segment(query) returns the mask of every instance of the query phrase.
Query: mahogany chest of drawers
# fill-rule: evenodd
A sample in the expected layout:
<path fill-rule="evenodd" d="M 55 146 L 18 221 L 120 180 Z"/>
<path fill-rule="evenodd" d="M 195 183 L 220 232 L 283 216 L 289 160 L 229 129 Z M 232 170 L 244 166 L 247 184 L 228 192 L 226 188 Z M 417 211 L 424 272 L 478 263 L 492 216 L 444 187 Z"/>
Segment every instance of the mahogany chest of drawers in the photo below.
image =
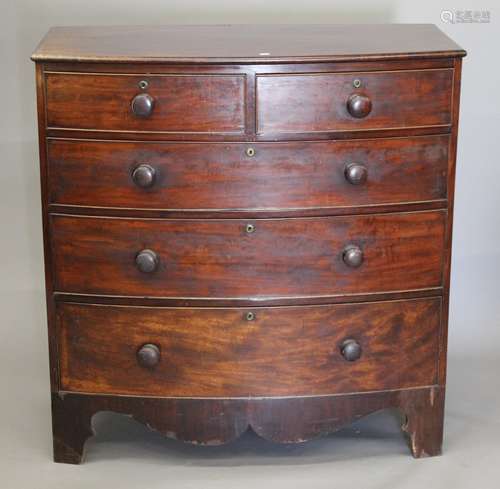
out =
<path fill-rule="evenodd" d="M 297 443 L 332 432 L 364 415 L 387 407 L 401 410 L 414 457 L 439 454 L 442 445 L 453 198 L 462 49 L 431 25 L 351 26 L 226 26 L 53 28 L 32 56 L 36 63 L 53 425 L 54 457 L 57 462 L 80 463 L 94 413 L 104 410 L 127 414 L 168 436 L 193 443 L 218 444 L 233 440 L 249 428 L 270 441 Z"/>

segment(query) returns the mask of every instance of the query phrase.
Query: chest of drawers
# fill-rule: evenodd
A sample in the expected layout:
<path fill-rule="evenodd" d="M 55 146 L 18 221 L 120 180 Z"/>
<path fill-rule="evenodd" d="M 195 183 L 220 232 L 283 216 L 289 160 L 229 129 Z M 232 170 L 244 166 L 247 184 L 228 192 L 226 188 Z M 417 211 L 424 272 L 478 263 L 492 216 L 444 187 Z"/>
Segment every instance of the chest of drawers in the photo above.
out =
<path fill-rule="evenodd" d="M 384 408 L 399 408 L 414 457 L 438 455 L 442 445 L 453 197 L 462 50 L 432 25 L 357 26 L 245 26 L 53 28 L 32 55 L 36 63 L 54 449 L 57 462 L 80 463 L 94 413 L 104 410 L 124 413 L 171 437 L 201 445 L 230 442 L 248 429 L 275 442 L 300 442 L 332 432 L 362 416 Z"/>

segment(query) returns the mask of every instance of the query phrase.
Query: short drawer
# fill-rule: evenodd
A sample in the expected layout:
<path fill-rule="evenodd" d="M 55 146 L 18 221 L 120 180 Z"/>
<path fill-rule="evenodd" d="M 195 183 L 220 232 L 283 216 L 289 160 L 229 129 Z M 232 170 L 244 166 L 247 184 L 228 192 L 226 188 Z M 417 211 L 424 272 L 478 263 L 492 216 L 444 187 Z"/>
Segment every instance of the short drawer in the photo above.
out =
<path fill-rule="evenodd" d="M 59 334 L 60 380 L 62 390 L 94 393 L 192 397 L 317 395 L 404 388 L 436 384 L 441 304 L 440 298 L 414 300 L 340 305 L 243 309 L 208 309 L 124 307 L 59 303 L 57 307 L 57 325 Z M 249 311 L 253 314 L 252 320 L 248 320 Z"/>
<path fill-rule="evenodd" d="M 445 126 L 451 124 L 451 105 L 453 69 L 432 69 L 426 70 L 333 74 L 325 73 L 307 74 L 259 75 L 257 81 L 257 132 L 263 134 L 270 133 L 347 131 L 395 129 L 428 126 Z"/>
<path fill-rule="evenodd" d="M 441 286 L 446 211 L 423 212 L 316 218 L 244 220 L 231 219 L 219 220 L 141 219 L 51 215 L 51 228 L 55 290 L 60 292 L 134 296 L 170 297 L 225 298 L 268 297 L 272 298 L 370 293 L 417 289 Z"/>
<path fill-rule="evenodd" d="M 449 136 L 427 136 L 423 137 L 344 141 L 285 143 L 150 143 L 59 140 L 48 140 L 49 181 L 49 203 L 66 205 L 175 210 L 248 210 L 307 209 L 414 203 L 446 199 Z"/>
<path fill-rule="evenodd" d="M 123 75 L 117 74 L 47 73 L 46 78 L 46 109 L 47 124 L 49 128 L 62 128 L 107 131 L 114 131 L 190 133 L 241 133 L 244 129 L 244 75 Z"/>

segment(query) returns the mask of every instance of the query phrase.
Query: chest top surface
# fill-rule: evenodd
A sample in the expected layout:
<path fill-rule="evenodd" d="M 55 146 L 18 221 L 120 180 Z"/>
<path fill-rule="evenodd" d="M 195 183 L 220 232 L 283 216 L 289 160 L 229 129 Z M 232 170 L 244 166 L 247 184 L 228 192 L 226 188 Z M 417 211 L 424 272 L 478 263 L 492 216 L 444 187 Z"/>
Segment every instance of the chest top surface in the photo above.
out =
<path fill-rule="evenodd" d="M 167 63 L 258 63 L 281 62 L 354 61 L 377 59 L 410 59 L 464 56 L 466 52 L 432 24 L 387 24 L 359 25 L 207 25 L 135 26 L 55 27 L 50 30 L 32 55 L 34 61 L 162 62 Z"/>

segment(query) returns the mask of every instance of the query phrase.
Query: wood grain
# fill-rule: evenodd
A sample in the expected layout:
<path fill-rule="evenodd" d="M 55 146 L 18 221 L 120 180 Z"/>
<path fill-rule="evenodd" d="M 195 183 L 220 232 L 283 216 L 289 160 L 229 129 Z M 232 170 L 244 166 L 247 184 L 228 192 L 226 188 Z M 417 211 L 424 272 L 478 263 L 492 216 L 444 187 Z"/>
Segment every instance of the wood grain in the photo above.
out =
<path fill-rule="evenodd" d="M 436 58 L 465 55 L 465 51 L 432 24 L 413 24 L 355 25 L 204 25 L 59 27 L 52 28 L 33 54 L 32 59 L 39 61 L 91 61 L 128 63 L 132 62 L 149 63 L 169 62 L 173 63 L 254 62 L 258 63 L 294 61 L 298 62 L 363 60 L 372 59 L 409 59 Z"/>
<path fill-rule="evenodd" d="M 219 444 L 231 441 L 248 429 L 273 442 L 299 442 L 327 434 L 378 409 L 396 408 L 403 414 L 413 456 L 429 456 L 441 453 L 445 389 L 452 223 L 462 49 L 430 25 L 350 26 L 227 26 L 75 27 L 51 29 L 32 57 L 37 63 L 37 99 L 55 461 L 79 464 L 95 412 L 106 410 L 129 415 L 166 435 L 194 443 Z M 157 172 L 153 187 L 139 190 L 130 177 L 137 164 L 152 164 Z M 151 116 L 139 119 L 129 110 L 133 97 L 148 92 L 155 100 Z M 152 248 L 159 259 L 157 270 L 144 274 L 136 268 L 137 252 Z M 367 168 L 367 182 L 354 186 L 344 179 L 345 164 L 358 163 Z M 360 247 L 365 257 L 359 268 L 348 268 L 341 257 L 347 244 Z M 367 117 L 354 118 L 345 103 L 352 94 L 363 95 Z M 362 346 L 359 360 L 346 362 L 341 349 L 347 338 Z M 158 345 L 142 358 L 157 366 L 141 368 L 135 355 L 146 342 Z M 143 254 L 143 267 L 156 262 L 154 253 Z M 243 154 L 250 146 L 257 151 L 252 158 Z"/>
<path fill-rule="evenodd" d="M 148 398 L 105 395 L 85 395 L 69 393 L 52 395 L 54 458 L 56 462 L 79 464 L 83 458 L 85 441 L 94 434 L 91 426 L 92 416 L 99 411 L 111 411 L 127 415 L 168 437 L 199 445 L 219 445 L 232 441 L 249 429 L 268 440 L 283 443 L 298 443 L 329 434 L 366 415 L 384 409 L 398 409 L 404 420 L 402 430 L 408 434 L 410 450 L 415 458 L 441 454 L 445 388 L 433 386 L 426 388 L 395 390 L 360 394 L 294 398 L 231 399 Z"/>
<path fill-rule="evenodd" d="M 294 396 L 357 392 L 432 385 L 436 382 L 441 299 L 434 298 L 408 301 L 381 302 L 351 305 L 263 308 L 253 309 L 254 319 L 248 321 L 246 309 L 136 308 L 59 303 L 57 311 L 61 376 L 61 388 L 68 391 L 139 395 L 201 397 Z M 162 353 L 159 364 L 151 369 L 139 366 L 136 355 L 141 346 L 148 343 L 156 344 Z M 340 351 L 342 342 L 348 338 L 356 340 L 362 347 L 361 359 L 352 362 L 346 361 Z"/>
<path fill-rule="evenodd" d="M 56 292 L 162 297 L 255 298 L 317 296 L 396 291 L 440 286 L 442 278 L 443 245 L 446 214 L 442 211 L 322 218 L 254 220 L 169 220 L 125 219 L 51 215 L 51 230 Z M 143 249 L 153 250 L 159 258 L 159 268 L 153 273 L 141 273 L 135 266 L 135 257 Z M 342 258 L 344 248 L 350 243 L 361 247 L 365 256 L 363 265 L 355 269 L 348 267 Z M 249 223 L 256 229 L 251 235 L 245 231 Z"/>
<path fill-rule="evenodd" d="M 133 75 L 78 74 L 46 73 L 47 125 L 52 128 L 63 128 L 130 131 L 153 131 L 177 133 L 243 133 L 245 124 L 244 93 L 244 75 L 153 75 L 149 74 Z M 154 110 L 149 118 L 138 118 L 131 112 L 131 102 L 134 97 L 143 92 L 138 86 L 143 79 L 149 84 L 145 92 L 154 97 Z"/>
<path fill-rule="evenodd" d="M 444 287 L 443 294 L 443 316 L 441 332 L 440 349 L 440 360 L 439 364 L 440 368 L 439 383 L 442 385 L 446 385 L 448 332 L 449 312 L 450 286 L 451 272 L 452 246 L 453 225 L 455 182 L 458 131 L 459 121 L 460 93 L 462 65 L 462 59 L 455 60 L 454 82 L 453 91 L 454 95 L 452 112 L 453 116 L 453 129 L 450 140 L 450 149 L 448 165 L 448 186 L 449 190 L 447 216 L 448 215 L 444 249 L 445 250 L 443 272 L 443 283 Z"/>
<path fill-rule="evenodd" d="M 443 70 L 432 70 L 366 73 L 281 75 L 263 75 L 257 77 L 257 130 L 259 134 L 289 132 L 316 132 L 376 129 L 392 129 L 396 128 L 447 125 L 451 125 L 451 103 L 453 72 L 452 68 Z M 372 103 L 372 110 L 366 117 L 359 119 L 350 115 L 347 109 L 347 99 L 354 94 L 359 94 L 369 97 Z M 358 88 L 353 88 L 354 80 L 359 80 L 362 85 Z"/>
<path fill-rule="evenodd" d="M 445 202 L 447 195 L 446 181 L 449 141 L 448 136 L 430 136 L 426 137 L 324 142 L 239 144 L 235 143 L 162 143 L 48 140 L 49 176 L 49 202 L 54 204 L 99 207 L 177 210 L 230 210 L 274 211 L 278 209 L 312 210 L 322 208 L 392 205 L 439 200 Z M 155 184 L 146 189 L 138 187 L 131 178 L 134 168 L 145 163 L 155 170 Z M 352 185 L 345 178 L 345 166 L 351 163 L 364 165 L 368 173 L 367 181 L 361 185 Z M 245 155 L 248 148 L 256 150 L 253 158 Z"/>

